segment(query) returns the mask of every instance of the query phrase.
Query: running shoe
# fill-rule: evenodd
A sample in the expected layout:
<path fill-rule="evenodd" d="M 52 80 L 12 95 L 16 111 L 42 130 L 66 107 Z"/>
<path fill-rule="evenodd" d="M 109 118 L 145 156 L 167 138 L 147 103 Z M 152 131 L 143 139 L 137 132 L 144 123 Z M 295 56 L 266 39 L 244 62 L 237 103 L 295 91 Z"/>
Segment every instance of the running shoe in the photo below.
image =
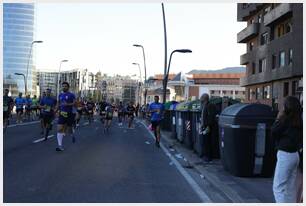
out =
<path fill-rule="evenodd" d="M 64 151 L 64 148 L 61 146 L 60 146 L 56 148 L 56 151 Z"/>

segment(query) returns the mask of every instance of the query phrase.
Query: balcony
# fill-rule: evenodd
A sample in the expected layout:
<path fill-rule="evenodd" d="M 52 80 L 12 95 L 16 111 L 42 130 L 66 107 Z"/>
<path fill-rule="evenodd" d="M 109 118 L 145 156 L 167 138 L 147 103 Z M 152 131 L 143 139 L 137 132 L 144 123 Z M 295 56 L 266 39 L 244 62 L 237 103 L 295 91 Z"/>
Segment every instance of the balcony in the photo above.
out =
<path fill-rule="evenodd" d="M 276 7 L 265 15 L 264 18 L 264 26 L 269 26 L 273 23 L 279 20 L 284 17 L 292 15 L 292 8 L 291 4 L 287 3 L 283 3 Z"/>
<path fill-rule="evenodd" d="M 251 15 L 257 10 L 264 6 L 264 4 L 262 3 L 251 3 L 247 4 L 239 3 L 237 5 L 237 20 L 240 21 L 246 21 L 247 18 Z"/>
<path fill-rule="evenodd" d="M 249 54 L 251 53 L 246 53 L 240 56 L 240 65 L 247 65 L 249 63 L 250 55 Z"/>
<path fill-rule="evenodd" d="M 249 40 L 257 35 L 258 33 L 259 24 L 258 23 L 254 23 L 250 25 L 237 34 L 237 42 L 240 43 L 245 43 Z"/>

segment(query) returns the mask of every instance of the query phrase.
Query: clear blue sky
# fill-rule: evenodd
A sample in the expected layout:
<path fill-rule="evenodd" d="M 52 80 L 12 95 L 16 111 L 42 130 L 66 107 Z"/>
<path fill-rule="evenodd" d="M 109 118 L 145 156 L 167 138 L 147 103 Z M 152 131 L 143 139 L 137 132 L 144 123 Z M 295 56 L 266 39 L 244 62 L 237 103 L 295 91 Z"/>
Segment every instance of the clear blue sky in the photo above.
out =
<path fill-rule="evenodd" d="M 37 3 L 37 21 L 36 40 L 44 40 L 44 44 L 36 45 L 37 69 L 58 69 L 60 59 L 69 59 L 68 63 L 63 64 L 62 69 L 65 70 L 75 68 L 87 68 L 95 73 L 100 69 L 103 73 L 114 74 L 139 74 L 139 69 L 131 63 L 137 62 L 143 65 L 142 49 L 131 46 L 135 44 L 142 44 L 145 49 L 148 75 L 162 73 L 164 64 L 164 42 L 161 3 Z M 171 72 L 187 72 L 193 69 L 218 69 L 233 66 L 239 66 L 240 55 L 246 52 L 245 45 L 237 43 L 237 33 L 243 29 L 247 24 L 237 22 L 237 8 L 235 3 L 166 3 L 165 7 L 168 42 L 168 56 L 172 50 L 187 48 L 193 50 L 192 54 L 181 54 L 177 53 L 172 57 Z"/>

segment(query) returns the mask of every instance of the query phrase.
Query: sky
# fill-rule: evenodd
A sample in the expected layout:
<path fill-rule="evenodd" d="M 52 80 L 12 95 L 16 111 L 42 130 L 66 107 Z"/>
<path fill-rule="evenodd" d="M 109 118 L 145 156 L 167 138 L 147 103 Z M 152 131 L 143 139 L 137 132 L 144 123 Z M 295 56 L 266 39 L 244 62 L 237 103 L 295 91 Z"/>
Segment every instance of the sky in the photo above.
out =
<path fill-rule="evenodd" d="M 139 63 L 144 77 L 143 56 L 141 48 L 133 47 L 133 44 L 142 44 L 145 50 L 147 76 L 163 73 L 164 69 L 164 35 L 161 3 L 37 3 L 36 26 L 36 40 L 41 40 L 45 42 L 36 45 L 36 64 L 38 70 L 58 70 L 61 60 L 68 59 L 67 63 L 62 64 L 62 71 L 77 68 L 86 68 L 94 73 L 100 70 L 102 73 L 126 75 L 139 74 L 139 68 L 131 63 Z M 171 51 L 178 49 L 191 49 L 192 53 L 183 54 L 178 52 L 174 54 L 171 61 L 170 73 L 188 72 L 194 69 L 208 70 L 229 67 L 240 66 L 240 56 L 246 52 L 245 45 L 237 43 L 237 33 L 246 27 L 246 22 L 237 22 L 237 7 L 235 3 L 165 3 L 168 49 L 168 62 Z"/>

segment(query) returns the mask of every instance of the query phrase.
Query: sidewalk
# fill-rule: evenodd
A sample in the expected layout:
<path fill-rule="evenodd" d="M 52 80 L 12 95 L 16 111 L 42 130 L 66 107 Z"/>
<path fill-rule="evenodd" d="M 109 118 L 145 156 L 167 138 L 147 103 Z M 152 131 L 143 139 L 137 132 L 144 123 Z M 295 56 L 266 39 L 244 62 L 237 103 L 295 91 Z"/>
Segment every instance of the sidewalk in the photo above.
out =
<path fill-rule="evenodd" d="M 197 171 L 200 175 L 202 177 L 210 183 L 218 193 L 219 197 L 221 195 L 224 199 L 231 203 L 275 203 L 272 188 L 273 178 L 263 178 L 259 177 L 245 178 L 236 177 L 224 170 L 222 164 L 220 160 L 213 160 L 213 162 L 208 164 L 203 161 L 204 160 L 191 150 L 187 148 L 182 144 L 175 139 L 171 138 L 171 132 L 161 131 L 163 145 L 168 149 L 175 150 L 176 153 L 181 154 L 183 160 L 182 164 L 185 164 L 184 168 L 191 168 Z M 147 126 L 148 124 L 146 121 L 145 123 Z"/>

